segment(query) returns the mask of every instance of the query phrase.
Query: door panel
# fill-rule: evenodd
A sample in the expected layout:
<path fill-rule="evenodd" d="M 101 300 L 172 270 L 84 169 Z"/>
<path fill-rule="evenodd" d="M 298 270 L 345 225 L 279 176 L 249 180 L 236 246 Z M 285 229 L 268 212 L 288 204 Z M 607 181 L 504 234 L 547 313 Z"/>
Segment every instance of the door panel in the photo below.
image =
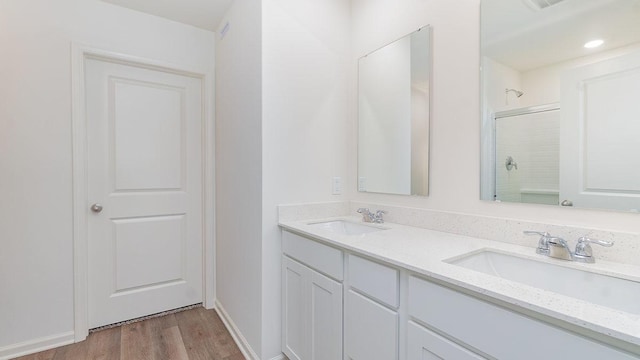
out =
<path fill-rule="evenodd" d="M 626 210 L 640 210 L 640 159 L 637 155 L 637 135 L 640 131 L 640 107 L 637 100 L 637 95 L 640 90 L 640 50 L 616 58 L 570 69 L 562 77 L 562 102 L 563 116 L 561 125 L 560 170 L 560 188 L 561 200 L 566 199 L 572 201 L 574 206 Z"/>
<path fill-rule="evenodd" d="M 171 87 L 160 84 L 128 81 L 121 79 L 111 79 L 109 85 L 113 94 L 113 104 L 109 105 L 113 112 L 112 122 L 114 143 L 110 150 L 116 151 L 111 157 L 114 161 L 115 190 L 183 189 L 184 171 L 185 139 L 183 138 L 186 122 L 183 106 L 185 93 L 184 89 Z"/>
<path fill-rule="evenodd" d="M 114 220 L 116 272 L 115 293 L 121 292 L 129 289 L 153 286 L 171 281 L 181 281 L 185 276 L 183 268 L 186 242 L 185 225 L 185 216 L 180 214 L 175 216 L 141 218 Z M 151 250 L 153 257 L 147 256 Z"/>
<path fill-rule="evenodd" d="M 89 215 L 88 263 L 89 275 L 89 327 L 95 327 L 188 305 L 202 302 L 202 143 L 201 139 L 202 117 L 202 85 L 200 79 L 159 70 L 89 58 L 85 60 L 85 83 L 88 150 L 88 197 L 91 202 L 102 204 L 104 211 Z"/>

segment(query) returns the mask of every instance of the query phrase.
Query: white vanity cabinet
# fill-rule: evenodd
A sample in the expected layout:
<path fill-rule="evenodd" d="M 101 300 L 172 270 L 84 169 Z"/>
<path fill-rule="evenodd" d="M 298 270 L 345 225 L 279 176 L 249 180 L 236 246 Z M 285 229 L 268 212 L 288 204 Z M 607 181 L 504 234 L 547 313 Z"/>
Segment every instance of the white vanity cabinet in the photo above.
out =
<path fill-rule="evenodd" d="M 343 253 L 339 250 L 286 231 L 283 234 L 282 279 L 282 350 L 290 360 L 307 360 L 342 359 L 343 299 Z"/>
<path fill-rule="evenodd" d="M 500 359 L 538 360 L 540 359 L 553 360 L 579 359 L 584 360 L 630 360 L 638 357 L 591 340 L 585 337 L 464 294 L 410 275 L 408 289 L 409 334 L 408 345 L 409 360 L 428 359 L 432 358 L 449 360 L 495 358 Z"/>
<path fill-rule="evenodd" d="M 349 288 L 346 294 L 345 305 L 345 360 L 394 360 L 399 358 L 399 316 L 398 312 L 399 302 L 399 270 L 353 255 L 348 255 L 347 273 Z"/>
<path fill-rule="evenodd" d="M 577 359 L 586 360 L 640 360 L 634 347 L 617 348 L 606 343 L 611 339 L 597 338 L 587 330 L 569 325 L 565 328 L 563 323 L 511 305 L 498 305 L 500 301 L 485 297 L 415 272 L 397 264 L 391 265 L 350 249 L 341 250 L 318 241 L 283 230 L 282 281 L 282 352 L 291 360 L 476 360 L 484 359 L 555 360 Z"/>

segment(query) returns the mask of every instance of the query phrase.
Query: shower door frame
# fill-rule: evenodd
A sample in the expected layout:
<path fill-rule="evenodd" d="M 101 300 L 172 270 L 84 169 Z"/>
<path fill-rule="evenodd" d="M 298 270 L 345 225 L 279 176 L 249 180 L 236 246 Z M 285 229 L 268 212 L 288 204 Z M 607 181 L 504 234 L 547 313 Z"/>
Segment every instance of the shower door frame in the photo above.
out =
<path fill-rule="evenodd" d="M 501 119 L 518 116 L 560 110 L 560 103 L 550 103 L 548 104 L 537 105 L 513 109 L 494 112 L 491 114 L 492 138 L 490 144 L 489 156 L 491 157 L 491 166 L 493 198 L 495 202 L 497 195 L 497 171 L 498 167 L 497 150 L 496 140 L 497 138 L 497 125 L 496 123 L 497 119 Z"/>

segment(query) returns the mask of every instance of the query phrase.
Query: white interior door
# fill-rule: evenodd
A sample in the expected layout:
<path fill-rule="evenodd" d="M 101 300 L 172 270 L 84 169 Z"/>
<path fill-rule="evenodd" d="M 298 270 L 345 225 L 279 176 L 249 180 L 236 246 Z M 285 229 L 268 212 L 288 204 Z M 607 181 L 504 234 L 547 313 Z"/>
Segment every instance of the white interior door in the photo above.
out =
<path fill-rule="evenodd" d="M 85 86 L 88 158 L 88 237 L 88 326 L 92 328 L 192 304 L 202 302 L 202 250 L 203 246 L 202 209 L 202 84 L 200 79 L 160 70 L 90 58 L 85 59 Z M 92 203 L 100 204 L 92 209 Z"/>
<path fill-rule="evenodd" d="M 562 117 L 560 131 L 560 201 L 567 200 L 573 202 L 574 206 L 616 209 L 621 210 L 640 209 L 640 163 L 638 134 L 640 134 L 640 103 L 637 98 L 640 91 L 640 50 L 633 53 L 566 71 L 562 79 L 562 97 L 561 101 Z"/>

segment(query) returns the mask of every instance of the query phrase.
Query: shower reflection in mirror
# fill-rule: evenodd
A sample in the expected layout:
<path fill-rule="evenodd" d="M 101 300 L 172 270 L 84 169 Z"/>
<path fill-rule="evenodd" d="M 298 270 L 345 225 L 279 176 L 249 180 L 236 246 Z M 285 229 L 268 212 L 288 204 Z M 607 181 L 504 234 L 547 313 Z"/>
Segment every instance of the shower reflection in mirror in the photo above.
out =
<path fill-rule="evenodd" d="M 488 200 L 635 211 L 640 209 L 640 120 L 640 103 L 637 96 L 640 92 L 640 0 L 568 0 L 548 2 L 509 0 L 481 0 L 481 75 L 482 79 L 481 148 L 481 199 Z M 517 165 L 518 170 L 508 162 L 509 155 Z"/>
<path fill-rule="evenodd" d="M 495 125 L 495 149 L 497 161 L 504 159 L 505 166 L 496 167 L 496 187 L 495 200 L 506 201 L 558 205 L 559 201 L 559 165 L 558 161 L 559 151 L 559 118 L 560 112 L 557 104 L 543 107 L 525 108 L 495 113 L 494 119 Z"/>

